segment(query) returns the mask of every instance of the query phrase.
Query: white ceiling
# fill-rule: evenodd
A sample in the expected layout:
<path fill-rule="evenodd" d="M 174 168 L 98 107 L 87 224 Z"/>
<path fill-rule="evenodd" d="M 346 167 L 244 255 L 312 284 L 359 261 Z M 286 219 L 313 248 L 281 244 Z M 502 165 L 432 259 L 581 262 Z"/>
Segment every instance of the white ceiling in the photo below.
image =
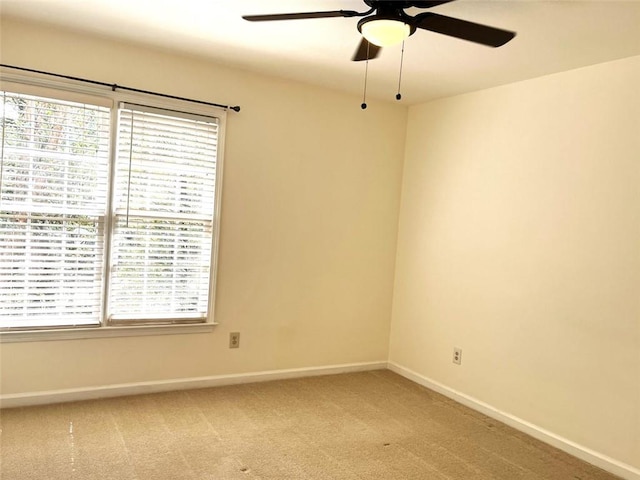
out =
<path fill-rule="evenodd" d="M 0 0 L 0 14 L 39 21 L 202 56 L 233 66 L 362 95 L 365 63 L 349 61 L 360 39 L 356 26 L 358 18 L 333 18 L 255 23 L 242 20 L 242 14 L 278 13 L 344 9 L 363 11 L 368 9 L 361 0 Z M 402 83 L 403 104 L 412 104 L 589 65 L 640 54 L 640 0 L 617 1 L 553 0 L 507 0 L 501 1 L 459 0 L 433 8 L 434 12 L 518 32 L 516 38 L 504 46 L 495 49 L 425 31 L 418 31 L 406 42 Z M 400 46 L 385 48 L 379 57 L 369 63 L 368 97 L 393 100 L 397 92 Z"/>

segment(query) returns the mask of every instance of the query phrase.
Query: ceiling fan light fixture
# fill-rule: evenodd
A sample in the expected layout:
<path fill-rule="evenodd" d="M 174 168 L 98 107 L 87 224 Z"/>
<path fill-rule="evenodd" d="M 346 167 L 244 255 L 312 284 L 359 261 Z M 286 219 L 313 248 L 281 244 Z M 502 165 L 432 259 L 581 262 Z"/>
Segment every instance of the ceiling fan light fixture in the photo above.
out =
<path fill-rule="evenodd" d="M 398 44 L 405 40 L 412 32 L 409 25 L 400 20 L 373 17 L 361 20 L 359 28 L 364 38 L 371 43 L 381 47 L 386 47 Z"/>

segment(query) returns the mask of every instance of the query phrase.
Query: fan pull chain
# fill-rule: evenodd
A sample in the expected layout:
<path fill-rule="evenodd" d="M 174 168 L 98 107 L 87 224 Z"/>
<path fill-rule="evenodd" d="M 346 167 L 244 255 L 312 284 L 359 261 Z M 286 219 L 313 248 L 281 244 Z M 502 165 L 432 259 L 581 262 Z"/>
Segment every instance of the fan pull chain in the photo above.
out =
<path fill-rule="evenodd" d="M 368 41 L 367 42 L 367 52 L 365 66 L 364 90 L 363 95 L 363 103 L 360 105 L 363 110 L 367 108 L 366 98 L 367 86 L 368 69 L 369 57 L 369 49 L 370 45 Z"/>
<path fill-rule="evenodd" d="M 399 74 L 398 88 L 398 92 L 396 95 L 396 100 L 401 100 L 402 96 L 400 92 L 401 88 L 402 73 L 403 67 L 403 61 L 405 45 L 405 44 L 404 40 L 402 43 L 401 58 Z"/>

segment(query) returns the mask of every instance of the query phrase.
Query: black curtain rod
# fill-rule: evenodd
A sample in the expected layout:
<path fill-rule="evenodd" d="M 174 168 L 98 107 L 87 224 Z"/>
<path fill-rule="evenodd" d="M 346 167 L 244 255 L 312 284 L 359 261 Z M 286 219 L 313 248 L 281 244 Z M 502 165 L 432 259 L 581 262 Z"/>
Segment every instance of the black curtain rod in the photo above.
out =
<path fill-rule="evenodd" d="M 232 106 L 209 102 L 199 100 L 176 96 L 124 86 L 77 77 L 59 74 L 21 67 L 0 63 L 0 67 L 8 68 L 28 72 L 52 76 L 60 78 L 82 82 L 111 88 L 113 92 L 117 89 L 156 96 L 195 103 L 203 105 L 212 106 L 228 109 L 236 112 L 240 112 L 240 106 Z"/>

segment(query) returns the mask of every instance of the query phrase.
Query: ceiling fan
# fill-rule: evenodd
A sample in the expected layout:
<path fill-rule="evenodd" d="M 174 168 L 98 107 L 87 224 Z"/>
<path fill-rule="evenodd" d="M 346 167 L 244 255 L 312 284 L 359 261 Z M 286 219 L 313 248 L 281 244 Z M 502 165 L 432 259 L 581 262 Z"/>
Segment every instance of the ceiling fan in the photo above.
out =
<path fill-rule="evenodd" d="M 454 0 L 401 1 L 397 0 L 363 0 L 370 10 L 362 12 L 348 10 L 252 15 L 246 15 L 241 18 L 250 21 L 265 21 L 311 19 L 337 17 L 362 17 L 356 26 L 363 37 L 352 59 L 354 61 L 370 60 L 378 56 L 382 47 L 389 46 L 400 43 L 419 29 L 427 30 L 492 47 L 498 47 L 513 39 L 517 33 L 430 12 L 426 12 L 411 16 L 404 10 L 410 8 L 428 9 Z"/>

